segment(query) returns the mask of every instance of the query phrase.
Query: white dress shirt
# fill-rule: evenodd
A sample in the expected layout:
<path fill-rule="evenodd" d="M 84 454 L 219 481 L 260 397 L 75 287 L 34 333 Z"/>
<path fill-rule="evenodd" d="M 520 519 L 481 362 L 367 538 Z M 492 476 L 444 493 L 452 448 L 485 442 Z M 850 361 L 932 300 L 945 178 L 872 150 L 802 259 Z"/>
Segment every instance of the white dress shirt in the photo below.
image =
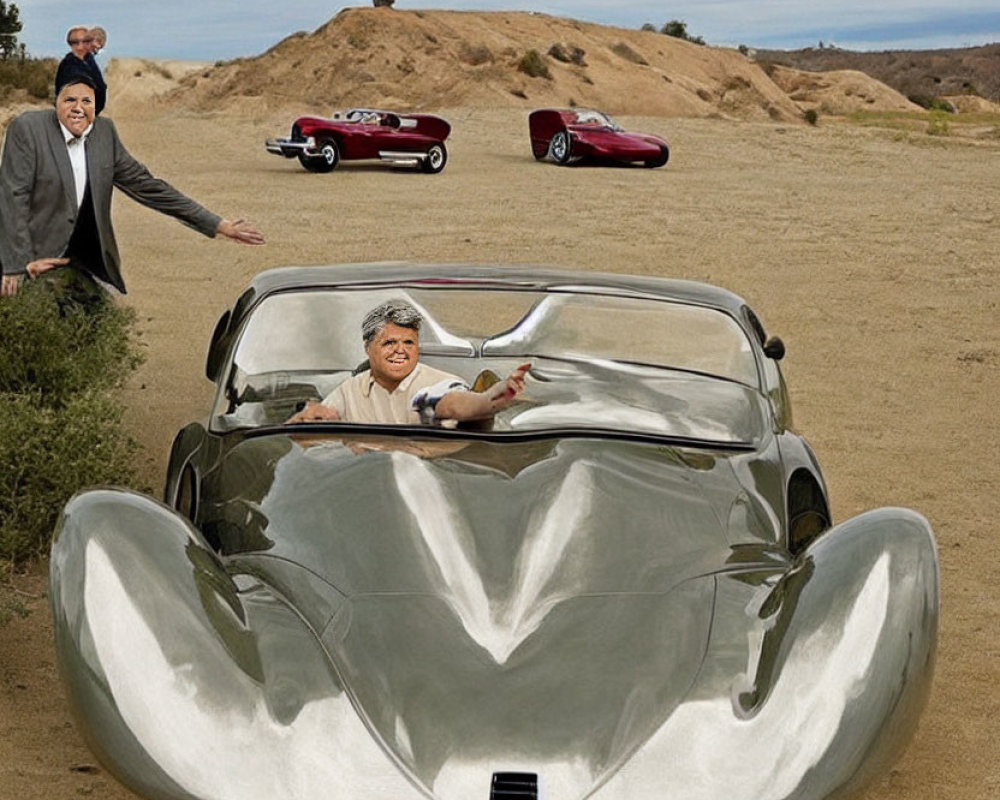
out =
<path fill-rule="evenodd" d="M 75 137 L 60 121 L 60 126 L 66 141 L 67 149 L 72 167 L 74 177 L 77 206 L 78 210 L 82 204 L 86 188 L 87 174 L 86 153 L 85 148 L 86 140 L 93 127 L 92 123 L 79 137 Z"/>

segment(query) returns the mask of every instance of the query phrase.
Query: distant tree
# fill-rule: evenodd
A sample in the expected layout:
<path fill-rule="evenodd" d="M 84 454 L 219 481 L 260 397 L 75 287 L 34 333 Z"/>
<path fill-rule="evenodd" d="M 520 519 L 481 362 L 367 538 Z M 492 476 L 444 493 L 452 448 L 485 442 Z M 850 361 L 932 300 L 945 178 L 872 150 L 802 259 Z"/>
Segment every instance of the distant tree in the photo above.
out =
<path fill-rule="evenodd" d="M 663 25 L 660 31 L 663 34 L 678 38 L 697 44 L 704 45 L 705 43 L 703 38 L 699 36 L 693 36 L 687 33 L 687 24 L 679 20 L 671 20 Z"/>
<path fill-rule="evenodd" d="M 647 32 L 657 32 L 656 26 L 651 23 L 646 22 L 641 26 L 641 30 Z"/>
<path fill-rule="evenodd" d="M 17 34 L 21 32 L 23 26 L 19 18 L 19 9 L 14 3 L 8 5 L 4 0 L 0 0 L 0 60 L 6 60 L 14 56 L 24 56 L 24 47 L 18 45 Z"/>
<path fill-rule="evenodd" d="M 391 7 L 396 0 L 373 0 L 373 5 L 376 7 Z"/>

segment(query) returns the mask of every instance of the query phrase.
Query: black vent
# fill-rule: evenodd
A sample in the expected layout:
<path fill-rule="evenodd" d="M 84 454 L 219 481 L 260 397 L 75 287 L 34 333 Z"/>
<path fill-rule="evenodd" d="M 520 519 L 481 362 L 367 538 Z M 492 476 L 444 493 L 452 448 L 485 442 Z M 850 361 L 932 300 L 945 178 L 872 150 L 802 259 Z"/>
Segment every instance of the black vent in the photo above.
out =
<path fill-rule="evenodd" d="M 494 772 L 492 780 L 490 800 L 538 800 L 538 779 L 536 773 L 513 772 Z"/>

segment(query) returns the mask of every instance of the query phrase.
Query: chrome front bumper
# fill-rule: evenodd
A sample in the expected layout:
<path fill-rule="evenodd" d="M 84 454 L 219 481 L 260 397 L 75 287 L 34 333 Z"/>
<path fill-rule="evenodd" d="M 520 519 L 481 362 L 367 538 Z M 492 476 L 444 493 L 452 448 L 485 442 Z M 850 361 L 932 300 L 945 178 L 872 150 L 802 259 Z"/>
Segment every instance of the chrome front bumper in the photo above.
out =
<path fill-rule="evenodd" d="M 296 141 L 285 138 L 268 139 L 265 143 L 266 150 L 270 153 L 288 158 L 293 158 L 300 155 L 319 157 L 321 153 L 315 149 L 316 142 L 313 136 L 301 141 Z M 421 152 L 379 151 L 378 156 L 380 160 L 403 166 L 417 166 L 428 158 L 428 153 Z"/>

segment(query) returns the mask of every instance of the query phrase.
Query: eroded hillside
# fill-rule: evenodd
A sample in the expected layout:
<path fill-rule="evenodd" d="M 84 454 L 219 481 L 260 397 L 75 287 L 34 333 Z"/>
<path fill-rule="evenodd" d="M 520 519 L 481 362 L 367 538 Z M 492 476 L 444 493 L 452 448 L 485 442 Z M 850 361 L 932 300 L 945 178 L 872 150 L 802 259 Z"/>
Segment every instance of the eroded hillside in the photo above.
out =
<path fill-rule="evenodd" d="M 379 8 L 347 8 L 318 30 L 288 37 L 260 56 L 224 63 L 188 76 L 170 100 L 201 110 L 228 108 L 251 97 L 270 108 L 289 106 L 319 110 L 360 105 L 375 105 L 413 109 L 462 106 L 481 107 L 596 106 L 611 113 L 694 117 L 719 116 L 747 120 L 800 120 L 804 108 L 755 63 L 736 50 L 702 46 L 654 32 L 623 29 L 527 12 L 403 11 Z M 868 94 L 881 97 L 885 88 L 871 88 Z"/>

